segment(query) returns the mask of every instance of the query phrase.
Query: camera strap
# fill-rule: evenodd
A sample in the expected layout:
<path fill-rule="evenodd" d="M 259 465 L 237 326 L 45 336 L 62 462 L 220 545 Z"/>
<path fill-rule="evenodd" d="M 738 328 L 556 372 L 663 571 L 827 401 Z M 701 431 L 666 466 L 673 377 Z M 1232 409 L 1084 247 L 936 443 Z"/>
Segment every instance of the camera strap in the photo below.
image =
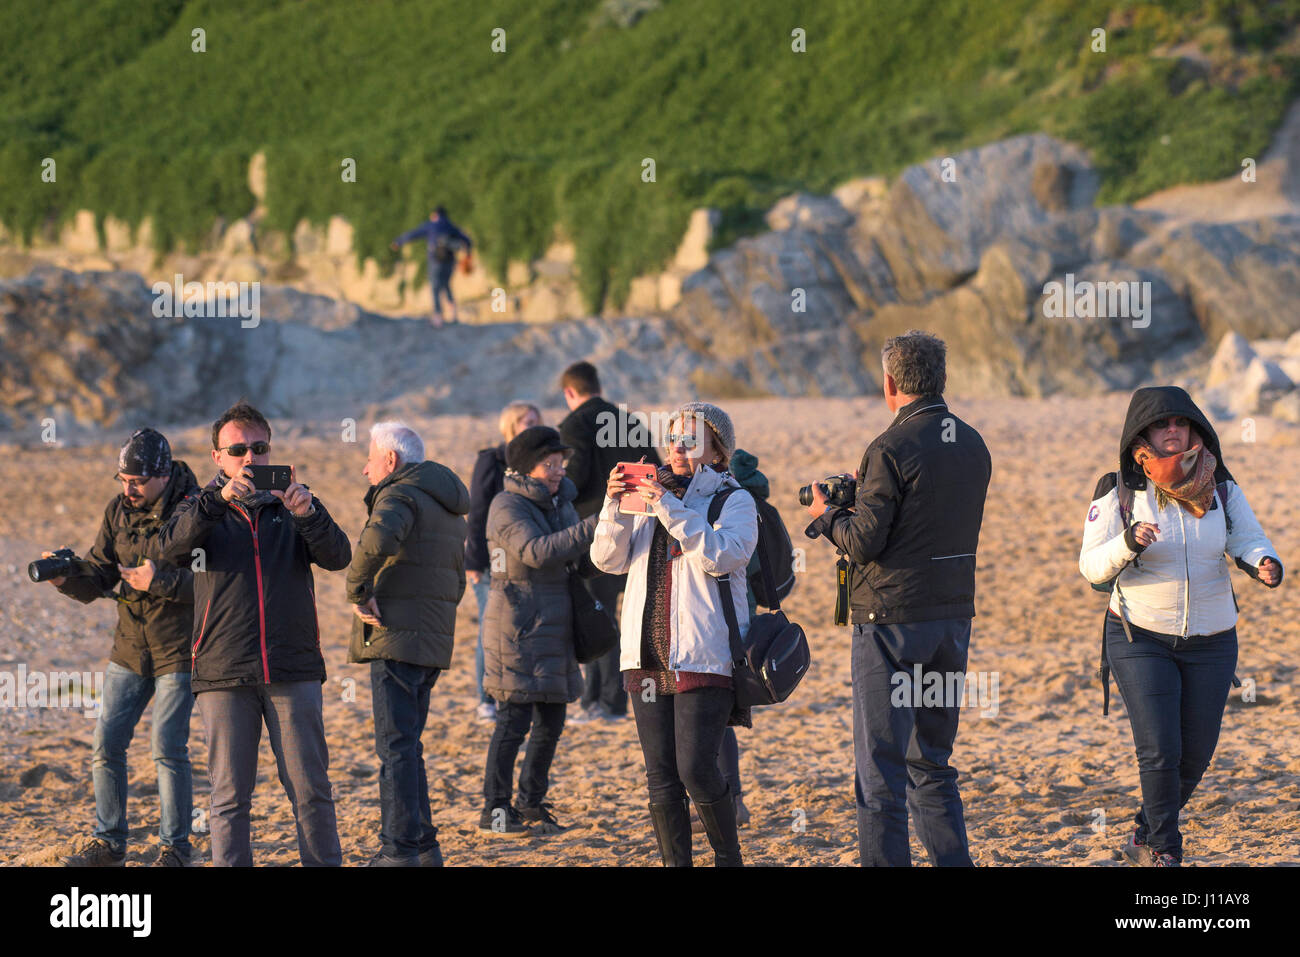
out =
<path fill-rule="evenodd" d="M 845 555 L 841 553 L 836 565 L 837 594 L 835 612 L 835 625 L 845 627 L 848 623 L 848 616 L 850 603 L 849 564 Z"/>

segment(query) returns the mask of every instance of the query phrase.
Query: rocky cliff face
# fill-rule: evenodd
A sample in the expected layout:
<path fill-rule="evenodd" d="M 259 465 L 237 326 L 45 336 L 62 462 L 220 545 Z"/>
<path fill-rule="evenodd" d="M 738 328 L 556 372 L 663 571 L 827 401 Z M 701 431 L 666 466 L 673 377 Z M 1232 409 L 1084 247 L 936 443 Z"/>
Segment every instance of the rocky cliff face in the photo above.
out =
<path fill-rule="evenodd" d="M 1300 313 L 1291 307 L 1300 291 L 1300 210 L 1282 194 L 1266 216 L 1232 222 L 1207 221 L 1154 208 L 1093 207 L 1098 178 L 1080 150 L 1045 136 L 1030 134 L 910 168 L 886 191 L 876 182 L 849 184 L 832 197 L 791 196 L 768 215 L 773 231 L 712 255 L 708 266 L 688 279 L 673 318 L 724 360 L 733 377 L 779 395 L 822 391 L 832 395 L 874 386 L 879 376 L 879 347 L 887 337 L 916 327 L 934 332 L 948 341 L 950 390 L 989 395 L 1089 394 L 1104 389 L 1124 389 L 1189 370 L 1208 358 L 1210 347 L 1231 330 L 1250 338 L 1284 337 L 1300 327 Z"/>
<path fill-rule="evenodd" d="M 514 396 L 551 397 L 562 367 L 582 356 L 598 363 L 609 394 L 653 408 L 690 396 L 854 395 L 878 389 L 880 344 L 888 336 L 917 327 L 936 332 L 949 344 L 949 392 L 970 395 L 1092 394 L 1166 379 L 1223 389 L 1200 372 L 1226 334 L 1264 342 L 1262 363 L 1272 360 L 1300 324 L 1300 203 L 1292 153 L 1276 151 L 1260 165 L 1258 182 L 1191 188 L 1130 207 L 1094 207 L 1098 177 L 1081 150 L 1043 135 L 1026 135 L 909 168 L 891 185 L 877 178 L 847 182 L 831 196 L 791 195 L 769 211 L 769 231 L 710 254 L 706 250 L 713 216 L 700 210 L 671 268 L 633 287 L 650 314 L 542 323 L 509 322 L 431 329 L 424 320 L 387 318 L 349 302 L 282 285 L 262 284 L 260 322 L 253 329 L 232 318 L 158 318 L 151 289 L 137 272 L 73 272 L 47 265 L 0 284 L 0 430 L 34 435 L 46 416 L 71 427 L 203 421 L 243 394 L 276 416 L 361 417 L 372 413 L 490 411 Z M 1229 412 L 1288 391 L 1265 364 L 1254 401 L 1216 392 L 1212 405 Z M 553 304 L 564 302 L 566 277 L 553 270 Z M 1299 108 L 1289 117 L 1282 144 L 1300 128 Z M 348 246 L 340 234 L 325 241 L 325 253 Z M 225 239 L 231 250 L 243 249 L 237 230 Z M 185 277 L 214 278 L 209 266 Z"/>

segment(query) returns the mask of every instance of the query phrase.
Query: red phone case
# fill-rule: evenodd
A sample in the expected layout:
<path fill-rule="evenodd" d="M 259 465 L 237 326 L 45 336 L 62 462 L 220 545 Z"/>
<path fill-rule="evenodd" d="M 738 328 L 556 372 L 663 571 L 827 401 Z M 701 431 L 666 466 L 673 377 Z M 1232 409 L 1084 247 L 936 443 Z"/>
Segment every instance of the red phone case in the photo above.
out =
<path fill-rule="evenodd" d="M 620 513 L 639 515 L 653 514 L 653 506 L 644 500 L 633 488 L 619 497 L 619 509 Z M 657 474 L 657 469 L 653 464 L 631 463 L 620 463 L 625 480 L 635 485 L 645 480 L 654 480 Z"/>

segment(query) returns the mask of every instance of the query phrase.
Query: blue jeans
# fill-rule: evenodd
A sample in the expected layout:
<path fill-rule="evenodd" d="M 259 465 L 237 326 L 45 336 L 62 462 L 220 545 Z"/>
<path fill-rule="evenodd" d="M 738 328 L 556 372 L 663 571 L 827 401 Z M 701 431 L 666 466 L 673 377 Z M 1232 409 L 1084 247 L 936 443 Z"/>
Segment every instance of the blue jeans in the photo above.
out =
<path fill-rule="evenodd" d="M 1237 638 L 1235 628 L 1212 635 L 1183 639 L 1152 632 L 1130 624 L 1134 639 L 1130 645 L 1118 616 L 1107 614 L 1105 651 L 1129 716 L 1140 773 L 1142 806 L 1135 817 L 1139 840 L 1145 840 L 1152 850 L 1182 859 L 1182 837 L 1178 825 L 1179 811 L 1187 803 L 1209 764 L 1216 747 L 1225 706 L 1237 659 Z"/>
<path fill-rule="evenodd" d="M 412 857 L 437 846 L 437 829 L 432 823 L 421 737 L 426 723 L 431 691 L 441 673 L 440 669 L 383 659 L 370 662 L 376 753 L 380 761 L 381 839 L 384 853 L 390 857 Z"/>
<path fill-rule="evenodd" d="M 450 280 L 455 270 L 455 260 L 441 261 L 431 258 L 428 261 L 428 273 L 432 291 L 434 315 L 441 317 L 442 313 L 441 302 L 441 296 L 445 294 L 448 302 L 454 304 L 454 300 L 450 287 Z"/>
<path fill-rule="evenodd" d="M 189 852 L 192 817 L 192 775 L 187 743 L 194 698 L 190 690 L 190 674 L 184 671 L 147 679 L 111 661 L 106 668 L 102 708 L 94 730 L 92 769 L 96 808 L 95 835 L 119 850 L 125 850 L 128 836 L 126 751 L 138 722 L 151 698 L 155 699 L 152 720 L 152 754 L 157 770 L 160 810 L 159 836 L 162 844 Z"/>
<path fill-rule="evenodd" d="M 856 778 L 855 782 L 861 866 L 911 866 L 907 819 L 910 808 L 918 836 L 934 866 L 972 866 L 957 783 L 958 772 L 949 763 L 958 726 L 960 700 L 918 705 L 911 694 L 895 696 L 900 672 L 913 677 L 915 665 L 920 664 L 923 675 L 938 673 L 943 676 L 965 674 L 971 628 L 969 618 L 886 625 L 854 624 L 851 657 Z"/>
<path fill-rule="evenodd" d="M 484 690 L 483 684 L 485 667 L 483 641 L 485 612 L 490 591 L 490 576 L 488 572 L 483 572 L 480 581 L 472 586 L 478 609 L 478 636 L 475 655 L 475 678 L 478 695 L 481 703 L 492 703 L 493 699 Z"/>

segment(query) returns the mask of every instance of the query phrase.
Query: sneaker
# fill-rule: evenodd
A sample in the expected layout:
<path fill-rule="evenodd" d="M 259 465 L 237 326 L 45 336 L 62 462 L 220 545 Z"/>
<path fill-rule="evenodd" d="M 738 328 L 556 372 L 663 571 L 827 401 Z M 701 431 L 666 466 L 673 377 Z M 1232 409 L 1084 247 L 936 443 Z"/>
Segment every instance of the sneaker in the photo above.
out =
<path fill-rule="evenodd" d="M 1152 866 L 1159 867 L 1180 867 L 1181 863 L 1179 859 L 1168 853 L 1153 854 L 1153 862 Z"/>
<path fill-rule="evenodd" d="M 486 722 L 495 722 L 497 713 L 497 706 L 491 702 L 481 702 L 476 709 L 476 717 L 479 721 Z"/>
<path fill-rule="evenodd" d="M 185 852 L 173 846 L 162 845 L 152 866 L 167 867 L 188 867 L 193 866 L 193 851 Z"/>
<path fill-rule="evenodd" d="M 545 802 L 535 807 L 527 807 L 520 809 L 519 814 L 522 820 L 533 828 L 535 833 L 542 834 L 554 834 L 566 832 L 569 828 L 559 823 L 551 812 L 552 804 Z"/>
<path fill-rule="evenodd" d="M 1138 840 L 1136 827 L 1130 834 L 1128 839 L 1122 849 L 1123 856 L 1132 864 L 1136 866 L 1153 866 L 1154 856 L 1149 846 L 1144 842 Z"/>
<path fill-rule="evenodd" d="M 492 836 L 503 837 L 524 837 L 531 836 L 532 832 L 522 819 L 520 813 L 512 806 L 507 807 L 487 809 L 480 813 L 479 829 Z"/>
<path fill-rule="evenodd" d="M 419 859 L 413 856 L 408 858 L 395 857 L 387 855 L 382 849 L 369 860 L 365 866 L 370 867 L 415 867 L 420 866 Z"/>
<path fill-rule="evenodd" d="M 599 706 L 594 704 L 591 708 L 578 708 L 573 714 L 566 716 L 566 724 L 573 725 L 584 725 L 598 719 L 598 715 L 595 711 Z"/>
<path fill-rule="evenodd" d="M 63 858 L 63 865 L 71 867 L 109 867 L 124 866 L 126 853 L 124 848 L 120 850 L 115 849 L 105 840 L 97 838 L 81 853 Z"/>
<path fill-rule="evenodd" d="M 420 867 L 443 867 L 444 863 L 441 852 L 440 845 L 435 842 L 433 846 L 420 853 L 418 858 Z"/>

